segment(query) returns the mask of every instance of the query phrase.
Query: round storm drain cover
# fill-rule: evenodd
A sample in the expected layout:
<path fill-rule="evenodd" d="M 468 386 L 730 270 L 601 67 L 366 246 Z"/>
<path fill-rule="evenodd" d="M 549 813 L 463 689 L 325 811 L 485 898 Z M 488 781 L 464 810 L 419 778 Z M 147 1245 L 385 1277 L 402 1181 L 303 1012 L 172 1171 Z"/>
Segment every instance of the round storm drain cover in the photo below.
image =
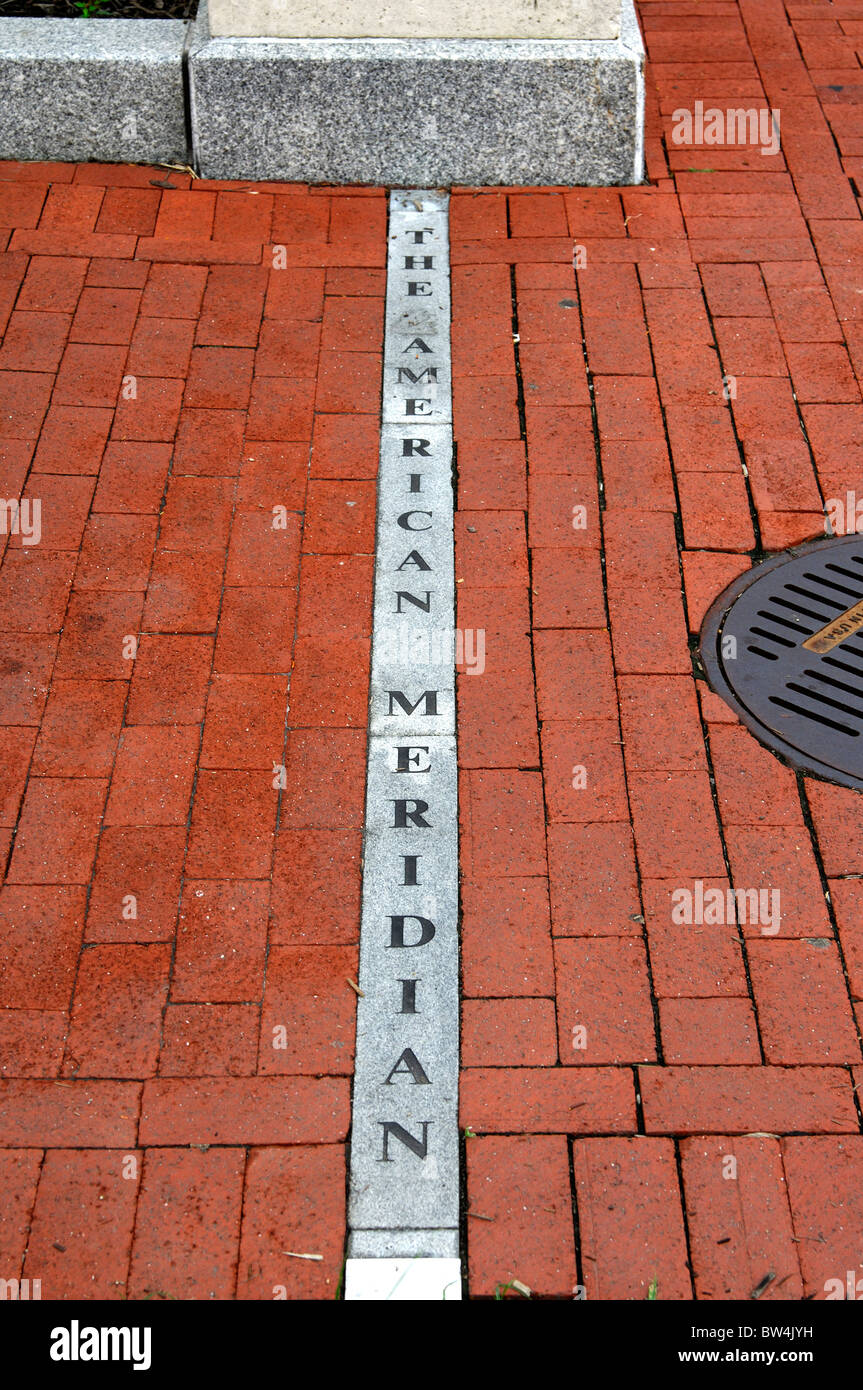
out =
<path fill-rule="evenodd" d="M 724 698 L 756 737 L 798 768 L 846 786 L 863 789 L 863 536 L 854 535 L 810 543 L 770 559 L 738 579 L 712 604 L 702 627 L 701 654 L 712 688 Z"/>

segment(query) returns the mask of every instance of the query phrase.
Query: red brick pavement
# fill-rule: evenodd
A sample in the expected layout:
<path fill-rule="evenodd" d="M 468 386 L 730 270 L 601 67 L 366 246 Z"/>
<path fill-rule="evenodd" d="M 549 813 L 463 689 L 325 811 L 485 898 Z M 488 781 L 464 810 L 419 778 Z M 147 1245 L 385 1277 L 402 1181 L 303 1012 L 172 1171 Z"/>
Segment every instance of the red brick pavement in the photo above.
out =
<path fill-rule="evenodd" d="M 695 675 L 690 641 L 713 597 L 758 556 L 824 531 L 824 502 L 855 488 L 860 473 L 863 132 L 863 4 L 642 0 L 648 54 L 648 188 L 454 191 L 452 213 L 459 626 L 486 630 L 486 671 L 460 677 L 464 1122 L 470 1294 L 484 1298 L 515 1277 L 545 1297 L 688 1299 L 744 1298 L 772 1272 L 763 1298 L 815 1297 L 863 1261 L 861 843 L 858 795 L 793 775 L 757 745 Z M 0 537 L 1 954 L 0 1017 L 0 1276 L 42 1278 L 44 1297 L 333 1298 L 341 1269 L 359 897 L 386 225 L 383 191 L 207 182 L 144 167 L 0 165 L 0 495 L 42 500 L 42 543 Z M 669 895 L 699 879 L 708 887 L 780 887 L 781 931 L 676 925 Z M 673 111 L 696 103 L 780 108 L 781 151 L 673 144 Z M 574 278 L 573 241 L 587 261 Z"/>
<path fill-rule="evenodd" d="M 163 168 L 5 165 L 0 172 L 0 283 L 5 336 L 0 354 L 0 494 L 42 502 L 41 543 L 9 537 L 0 574 L 0 801 L 5 885 L 0 893 L 0 1137 L 3 1173 L 2 1276 L 41 1279 L 43 1298 L 334 1298 L 344 1255 L 345 1186 L 356 976 L 387 209 L 383 192 L 201 182 Z M 321 1254 L 321 1261 L 291 1259 L 284 1251 Z"/>
<path fill-rule="evenodd" d="M 459 626 L 486 630 L 486 673 L 459 676 L 464 976 L 462 1114 L 466 1137 L 470 1289 L 484 1297 L 516 1277 L 542 1296 L 647 1299 L 746 1298 L 771 1273 L 763 1299 L 824 1298 L 825 1280 L 863 1272 L 863 1143 L 859 1095 L 863 1013 L 859 876 L 863 870 L 863 803 L 858 794 L 794 775 L 760 747 L 700 679 L 690 644 L 712 599 L 757 557 L 824 532 L 824 503 L 858 487 L 861 475 L 863 232 L 858 191 L 863 191 L 863 4 L 702 3 L 644 0 L 639 7 L 648 50 L 647 189 L 457 190 L 452 205 Z M 704 105 L 780 108 L 781 150 L 675 145 L 673 112 Z M 780 889 L 781 930 L 674 924 L 671 892 L 706 885 Z M 577 278 L 571 268 L 573 240 L 584 249 Z"/>

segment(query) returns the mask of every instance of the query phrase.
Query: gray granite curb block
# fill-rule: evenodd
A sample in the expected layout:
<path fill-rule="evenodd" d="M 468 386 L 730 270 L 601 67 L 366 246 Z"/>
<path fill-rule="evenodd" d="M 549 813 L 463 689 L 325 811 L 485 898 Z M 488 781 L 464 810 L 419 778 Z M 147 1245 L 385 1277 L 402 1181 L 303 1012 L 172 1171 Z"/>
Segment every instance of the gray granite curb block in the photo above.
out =
<path fill-rule="evenodd" d="M 0 158 L 22 160 L 142 162 L 187 162 L 187 150 L 183 66 L 186 22 L 170 20 L 0 19 Z"/>
<path fill-rule="evenodd" d="M 189 50 L 192 135 L 196 162 L 204 177 L 444 187 L 453 184 L 629 184 L 643 179 L 643 47 L 632 0 L 624 0 L 619 41 L 518 40 L 274 39 L 210 38 L 205 5 L 198 13 Z"/>

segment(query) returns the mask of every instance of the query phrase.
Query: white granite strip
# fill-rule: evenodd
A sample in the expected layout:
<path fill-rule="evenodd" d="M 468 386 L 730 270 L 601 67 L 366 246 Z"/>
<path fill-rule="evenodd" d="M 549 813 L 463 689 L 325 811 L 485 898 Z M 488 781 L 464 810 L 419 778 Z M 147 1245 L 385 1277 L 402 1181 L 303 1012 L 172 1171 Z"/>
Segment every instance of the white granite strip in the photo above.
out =
<path fill-rule="evenodd" d="M 452 426 L 447 194 L 419 190 L 391 194 L 373 638 L 356 1063 L 353 1098 L 346 1299 L 460 1299 L 458 1248 L 459 1199 L 458 1064 L 458 844 L 455 718 Z"/>

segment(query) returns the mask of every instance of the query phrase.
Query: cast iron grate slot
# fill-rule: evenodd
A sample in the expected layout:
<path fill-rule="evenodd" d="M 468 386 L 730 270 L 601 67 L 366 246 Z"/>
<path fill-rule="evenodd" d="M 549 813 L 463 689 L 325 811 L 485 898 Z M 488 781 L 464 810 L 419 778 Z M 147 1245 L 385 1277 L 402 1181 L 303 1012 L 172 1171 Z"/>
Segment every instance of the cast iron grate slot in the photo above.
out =
<path fill-rule="evenodd" d="M 751 732 L 782 758 L 801 770 L 863 791 L 863 535 L 855 534 L 815 541 L 771 558 L 734 582 L 714 603 L 701 630 L 701 654 L 711 686 L 728 702 Z"/>

